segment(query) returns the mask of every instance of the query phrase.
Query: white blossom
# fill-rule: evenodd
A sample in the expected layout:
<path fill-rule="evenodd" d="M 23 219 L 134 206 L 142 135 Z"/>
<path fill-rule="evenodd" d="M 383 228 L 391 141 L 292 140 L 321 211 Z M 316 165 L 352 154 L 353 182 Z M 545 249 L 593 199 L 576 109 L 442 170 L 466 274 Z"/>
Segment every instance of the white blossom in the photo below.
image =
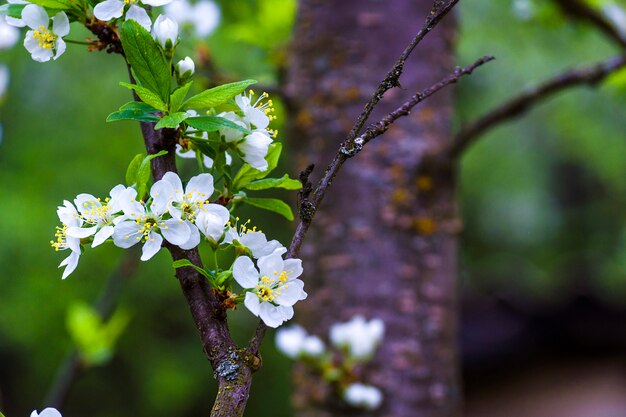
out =
<path fill-rule="evenodd" d="M 160 249 L 164 238 L 169 242 L 182 248 L 190 239 L 193 232 L 190 228 L 189 223 L 181 219 L 172 218 L 166 219 L 164 218 L 168 212 L 168 205 L 163 201 L 152 201 L 151 206 L 147 207 L 134 199 L 121 201 L 124 218 L 114 226 L 113 240 L 115 245 L 122 248 L 128 248 L 138 243 L 143 242 L 141 261 L 146 261 L 155 255 Z"/>
<path fill-rule="evenodd" d="M 182 78 L 189 78 L 194 74 L 195 70 L 195 65 L 192 59 L 188 56 L 178 62 L 175 67 L 177 74 Z"/>
<path fill-rule="evenodd" d="M 292 325 L 290 327 L 278 330 L 276 334 L 276 346 L 281 352 L 290 358 L 295 359 L 301 356 L 318 357 L 325 352 L 325 348 L 324 344 L 319 337 L 312 335 L 308 335 L 305 329 L 298 325 Z"/>
<path fill-rule="evenodd" d="M 105 0 L 104 2 L 97 4 L 94 8 L 94 15 L 98 20 L 107 21 L 124 16 L 126 20 L 134 20 L 147 30 L 150 30 L 152 23 L 150 18 L 145 9 L 140 6 L 145 5 L 157 7 L 165 5 L 171 2 L 173 0 Z M 125 7 L 130 4 L 127 10 L 126 8 Z"/>
<path fill-rule="evenodd" d="M 56 228 L 55 239 L 49 243 L 56 251 L 67 250 L 71 251 L 70 255 L 59 264 L 59 267 L 65 266 L 66 267 L 62 276 L 62 280 L 68 277 L 77 267 L 81 251 L 79 238 L 68 236 L 67 233 L 68 228 L 80 227 L 83 222 L 75 207 L 68 201 L 64 201 L 64 205 L 58 207 L 57 214 L 63 226 Z"/>
<path fill-rule="evenodd" d="M 230 219 L 230 212 L 224 206 L 216 204 L 206 204 L 201 210 L 195 219 L 195 223 L 200 232 L 213 242 L 216 243 L 221 239 L 225 232 L 226 225 Z"/>
<path fill-rule="evenodd" d="M 115 215 L 122 211 L 122 201 L 127 200 L 134 200 L 136 197 L 136 190 L 131 187 L 126 187 L 122 185 L 118 185 L 110 191 L 110 198 L 106 198 L 104 202 L 90 194 L 81 194 L 77 196 L 74 202 L 84 222 L 83 226 L 89 227 L 71 227 L 66 231 L 69 236 L 80 238 L 86 238 L 93 235 L 92 248 L 101 244 L 114 234 L 114 225 L 123 218 Z"/>
<path fill-rule="evenodd" d="M 246 290 L 244 305 L 256 316 L 260 317 L 267 326 L 275 328 L 293 317 L 294 312 L 293 306 L 297 301 L 306 299 L 307 295 L 303 289 L 304 284 L 301 280 L 297 279 L 303 272 L 300 259 L 291 259 L 283 260 L 280 255 L 275 254 L 259 258 L 257 263 L 259 270 L 255 267 L 252 260 L 246 256 L 241 256 L 236 259 L 232 268 L 234 280 Z"/>
<path fill-rule="evenodd" d="M 353 383 L 346 388 L 343 394 L 344 400 L 349 404 L 355 407 L 363 408 L 369 410 L 375 410 L 381 405 L 383 398 L 382 392 L 377 388 L 373 386 L 360 383 Z"/>
<path fill-rule="evenodd" d="M 245 137 L 238 145 L 238 149 L 243 153 L 242 159 L 254 168 L 260 171 L 264 171 L 268 169 L 268 163 L 265 158 L 268 152 L 269 146 L 272 142 L 272 139 L 262 133 L 254 132 Z"/>
<path fill-rule="evenodd" d="M 224 243 L 229 244 L 233 244 L 235 241 L 247 248 L 251 251 L 253 257 L 256 259 L 273 254 L 281 255 L 287 252 L 287 250 L 279 241 L 275 240 L 268 241 L 266 235 L 260 231 L 257 231 L 256 227 L 248 228 L 247 223 L 242 225 L 234 227 L 230 227 L 226 232 Z"/>
<path fill-rule="evenodd" d="M 0 51 L 11 48 L 16 44 L 20 37 L 19 29 L 7 23 L 4 19 L 0 19 Z"/>
<path fill-rule="evenodd" d="M 61 413 L 57 410 L 54 408 L 45 408 L 41 413 L 37 413 L 35 409 L 30 415 L 30 417 L 62 417 Z"/>
<path fill-rule="evenodd" d="M 371 358 L 374 354 L 375 350 L 382 340 L 384 333 L 385 326 L 383 321 L 379 319 L 374 319 L 368 322 L 361 316 L 356 316 L 347 322 L 333 324 L 330 329 L 330 339 L 333 345 L 341 348 L 345 348 L 352 358 L 359 360 L 365 360 Z"/>
<path fill-rule="evenodd" d="M 219 8 L 213 1 L 206 0 L 202 0 L 193 5 L 186 0 L 175 0 L 167 5 L 165 8 L 166 13 L 174 18 L 182 26 L 190 25 L 194 29 L 196 36 L 203 38 L 207 36 L 215 30 L 219 23 L 221 15 Z"/>
<path fill-rule="evenodd" d="M 70 28 L 68 17 L 64 12 L 57 13 L 52 19 L 52 28 L 50 28 L 50 20 L 46 11 L 43 7 L 29 3 L 22 11 L 22 18 L 25 24 L 32 29 L 27 32 L 24 42 L 25 48 L 30 52 L 33 59 L 38 62 L 47 62 L 52 58 L 56 60 L 65 52 L 66 45 L 62 38 L 69 34 Z"/>
<path fill-rule="evenodd" d="M 159 15 L 155 21 L 152 32 L 154 39 L 165 49 L 171 49 L 176 44 L 178 37 L 178 23 L 170 17 L 166 15 Z"/>

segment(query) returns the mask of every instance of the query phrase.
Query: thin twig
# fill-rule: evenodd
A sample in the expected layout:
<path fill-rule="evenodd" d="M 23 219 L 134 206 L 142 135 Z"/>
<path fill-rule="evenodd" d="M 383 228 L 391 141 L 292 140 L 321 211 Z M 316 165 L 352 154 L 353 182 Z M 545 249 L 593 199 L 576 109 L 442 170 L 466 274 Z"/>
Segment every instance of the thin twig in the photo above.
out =
<path fill-rule="evenodd" d="M 566 15 L 579 20 L 584 21 L 594 26 L 610 39 L 622 48 L 626 48 L 626 38 L 607 18 L 590 6 L 579 0 L 554 0 Z"/>
<path fill-rule="evenodd" d="M 366 122 L 374 108 L 383 97 L 386 91 L 400 86 L 399 79 L 404 69 L 405 62 L 411 54 L 415 48 L 425 37 L 447 14 L 460 0 L 435 0 L 432 8 L 422 27 L 410 43 L 402 53 L 393 67 L 376 89 L 372 97 L 366 104 L 363 111 L 358 117 L 348 136 L 346 143 L 346 148 L 355 139 Z"/>
<path fill-rule="evenodd" d="M 524 113 L 540 102 L 544 101 L 558 93 L 569 88 L 585 85 L 593 86 L 604 80 L 607 76 L 626 65 L 626 56 L 618 56 L 588 67 L 566 71 L 542 83 L 523 92 L 470 123 L 463 125 L 457 135 L 450 151 L 452 157 L 457 157 L 487 131 L 498 125 Z"/>
<path fill-rule="evenodd" d="M 394 66 L 377 88 L 375 93 L 367 104 L 355 123 L 346 140 L 342 143 L 333 160 L 327 167 L 323 177 L 318 183 L 314 192 L 309 197 L 310 189 L 305 199 L 301 200 L 300 213 L 306 212 L 305 216 L 300 215 L 300 219 L 285 258 L 292 258 L 296 257 L 313 219 L 333 180 L 347 159 L 355 155 L 363 147 L 355 143 L 356 136 L 360 131 L 374 108 L 382 98 L 384 93 L 388 90 L 399 85 L 398 80 L 403 70 L 406 60 L 416 47 L 424 38 L 460 0 L 435 0 L 433 7 L 423 26 L 404 51 Z M 257 326 L 255 334 L 246 350 L 251 354 L 257 355 L 267 328 L 261 320 Z M 450 82 L 432 91 L 429 95 L 439 90 Z M 304 177 L 307 184 L 310 172 Z M 457 79 L 462 75 L 457 75 Z"/>

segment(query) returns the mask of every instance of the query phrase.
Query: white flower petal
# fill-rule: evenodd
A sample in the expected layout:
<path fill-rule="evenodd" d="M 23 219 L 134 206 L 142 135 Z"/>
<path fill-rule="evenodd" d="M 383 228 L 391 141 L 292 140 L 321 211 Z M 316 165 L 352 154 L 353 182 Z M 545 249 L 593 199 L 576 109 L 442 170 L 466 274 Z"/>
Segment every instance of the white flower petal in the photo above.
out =
<path fill-rule="evenodd" d="M 55 48 L 56 52 L 53 58 L 55 60 L 57 59 L 65 52 L 66 48 L 66 44 L 64 40 L 60 38 L 57 38 Z"/>
<path fill-rule="evenodd" d="M 302 264 L 302 259 L 291 258 L 293 259 L 288 259 L 284 261 L 284 269 L 287 273 L 290 279 L 296 278 L 302 275 L 303 271 Z"/>
<path fill-rule="evenodd" d="M 62 275 L 62 279 L 66 279 L 76 268 L 80 257 L 80 253 L 72 251 L 70 255 L 62 261 L 59 267 L 66 266 L 66 267 Z"/>
<path fill-rule="evenodd" d="M 170 183 L 164 179 L 155 182 L 150 190 L 150 195 L 153 200 L 151 204 L 151 211 L 159 216 L 165 213 L 169 210 L 171 204 L 175 199 L 175 194 L 174 189 Z M 176 210 L 177 217 L 180 218 L 180 211 Z"/>
<path fill-rule="evenodd" d="M 225 207 L 217 204 L 208 204 L 202 208 L 202 210 L 198 215 L 196 219 L 196 224 L 198 228 L 206 237 L 216 242 L 220 239 L 224 232 L 225 227 L 230 218 L 230 213 Z"/>
<path fill-rule="evenodd" d="M 306 293 L 303 291 L 304 283 L 300 280 L 289 281 L 289 282 L 282 286 L 280 293 L 275 300 L 278 304 L 285 306 L 293 306 L 296 302 L 306 298 Z"/>
<path fill-rule="evenodd" d="M 268 116 L 261 110 L 257 108 L 250 108 L 246 115 L 253 126 L 254 125 L 257 129 L 266 129 L 270 121 Z"/>
<path fill-rule="evenodd" d="M 113 235 L 114 231 L 114 227 L 109 225 L 108 225 L 106 226 L 105 226 L 99 231 L 94 235 L 94 239 L 92 243 L 92 248 L 93 248 L 101 244 L 107 240 L 107 239 Z"/>
<path fill-rule="evenodd" d="M 198 246 L 200 242 L 201 238 L 200 239 L 200 234 L 197 227 L 189 221 L 187 220 L 185 221 L 190 231 L 190 235 L 188 241 L 178 246 L 185 250 L 189 250 Z"/>
<path fill-rule="evenodd" d="M 306 331 L 300 325 L 294 325 L 277 331 L 275 340 L 276 346 L 282 353 L 291 358 L 294 359 L 300 354 L 304 342 L 307 337 Z"/>
<path fill-rule="evenodd" d="M 192 202 L 198 202 L 208 200 L 212 195 L 214 191 L 214 184 L 213 175 L 206 173 L 192 177 L 189 181 L 185 190 L 186 194 L 191 193 L 191 199 L 188 199 Z"/>
<path fill-rule="evenodd" d="M 42 26 L 47 29 L 49 22 L 49 17 L 45 9 L 39 5 L 31 4 L 27 4 L 22 11 L 22 19 L 27 26 L 33 29 L 37 30 Z"/>
<path fill-rule="evenodd" d="M 160 180 L 168 182 L 171 186 L 175 194 L 175 201 L 182 202 L 184 189 L 180 178 L 177 173 L 171 172 L 166 172 Z"/>
<path fill-rule="evenodd" d="M 259 316 L 260 306 L 260 301 L 257 295 L 251 292 L 247 292 L 245 296 L 244 303 L 244 304 L 249 311 L 256 316 Z"/>
<path fill-rule="evenodd" d="M 169 219 L 164 222 L 164 226 L 160 228 L 162 234 L 165 239 L 169 242 L 175 245 L 181 245 L 188 241 L 190 236 L 191 231 L 185 222 L 181 220 L 175 219 Z"/>
<path fill-rule="evenodd" d="M 53 31 L 56 35 L 60 37 L 64 37 L 68 35 L 70 31 L 70 27 L 69 20 L 67 16 L 64 12 L 59 12 L 52 18 L 53 24 Z"/>
<path fill-rule="evenodd" d="M 67 236 L 73 237 L 79 239 L 94 235 L 97 231 L 97 226 L 93 226 L 93 227 L 86 228 L 74 227 L 69 227 L 66 232 Z"/>
<path fill-rule="evenodd" d="M 134 20 L 137 22 L 149 32 L 152 25 L 152 22 L 150 18 L 145 9 L 142 8 L 132 4 L 126 14 L 126 20 Z"/>
<path fill-rule="evenodd" d="M 45 408 L 39 415 L 35 410 L 31 413 L 30 417 L 62 417 L 61 413 L 57 410 L 54 408 Z"/>
<path fill-rule="evenodd" d="M 216 29 L 219 23 L 221 15 L 220 10 L 214 2 L 210 1 L 200 1 L 195 6 L 191 17 L 197 36 L 201 38 L 206 37 Z"/>
<path fill-rule="evenodd" d="M 146 261 L 152 258 L 161 248 L 162 243 L 164 239 L 158 233 L 154 232 L 150 232 L 147 239 L 142 248 L 142 255 L 140 259 L 143 261 Z"/>
<path fill-rule="evenodd" d="M 112 19 L 121 17 L 123 15 L 124 7 L 124 2 L 120 0 L 107 0 L 103 2 L 98 4 L 94 8 L 94 16 L 98 19 L 104 21 L 108 21 Z"/>
<path fill-rule="evenodd" d="M 233 276 L 236 281 L 241 287 L 245 289 L 254 288 L 257 284 L 259 280 L 259 274 L 250 258 L 246 256 L 239 256 L 235 261 L 232 266 Z"/>
<path fill-rule="evenodd" d="M 141 239 L 137 239 L 137 237 L 142 237 L 139 234 L 139 230 L 143 227 L 134 221 L 124 221 L 119 223 L 114 227 L 113 240 L 115 245 L 121 248 L 128 248 L 140 242 Z"/>
<path fill-rule="evenodd" d="M 267 302 L 263 302 L 260 306 L 259 312 L 259 316 L 268 327 L 276 328 L 281 325 L 285 321 L 290 319 L 293 315 L 293 309 L 289 310 L 290 307 L 275 306 Z"/>
<path fill-rule="evenodd" d="M 257 263 L 259 267 L 260 275 L 263 276 L 273 277 L 275 273 L 280 274 L 284 269 L 284 262 L 281 256 L 276 254 L 272 254 L 267 256 L 259 258 Z"/>

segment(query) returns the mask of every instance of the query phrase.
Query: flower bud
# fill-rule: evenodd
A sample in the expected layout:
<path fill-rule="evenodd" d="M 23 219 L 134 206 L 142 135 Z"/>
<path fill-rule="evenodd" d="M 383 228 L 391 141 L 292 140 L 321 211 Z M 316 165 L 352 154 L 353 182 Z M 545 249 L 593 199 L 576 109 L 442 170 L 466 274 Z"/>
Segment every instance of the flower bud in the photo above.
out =
<path fill-rule="evenodd" d="M 178 80 L 182 85 L 182 81 L 186 80 L 193 75 L 195 70 L 195 66 L 193 60 L 189 57 L 185 57 L 184 59 L 179 61 L 175 66 L 176 74 Z"/>
<path fill-rule="evenodd" d="M 166 57 L 168 54 L 171 58 L 171 52 L 178 39 L 178 23 L 173 19 L 165 15 L 159 15 L 154 23 L 153 30 L 153 37 L 163 48 L 166 52 Z"/>

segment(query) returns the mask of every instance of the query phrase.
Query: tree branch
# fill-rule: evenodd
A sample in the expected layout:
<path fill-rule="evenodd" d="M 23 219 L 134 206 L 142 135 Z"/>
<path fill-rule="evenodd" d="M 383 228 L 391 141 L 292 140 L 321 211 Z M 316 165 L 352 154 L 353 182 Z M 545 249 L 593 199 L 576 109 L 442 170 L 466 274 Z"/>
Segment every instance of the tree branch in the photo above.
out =
<path fill-rule="evenodd" d="M 451 157 L 457 158 L 483 134 L 494 127 L 526 112 L 535 105 L 569 88 L 585 85 L 593 86 L 601 82 L 610 74 L 626 65 L 626 56 L 618 56 L 588 67 L 566 71 L 552 78 L 545 81 L 538 86 L 532 87 L 487 113 L 473 122 L 463 125 L 456 136 L 455 141 L 450 150 Z"/>
<path fill-rule="evenodd" d="M 622 33 L 607 19 L 600 13 L 590 6 L 579 0 L 554 0 L 561 9 L 563 13 L 571 17 L 588 23 L 594 26 L 612 41 L 616 43 L 622 49 L 626 48 L 626 39 Z"/>
<path fill-rule="evenodd" d="M 285 258 L 287 259 L 296 257 L 298 253 L 313 219 L 323 199 L 333 180 L 347 159 L 353 156 L 361 150 L 363 144 L 356 143 L 356 136 L 360 131 L 375 107 L 382 98 L 384 93 L 388 90 L 399 85 L 398 80 L 403 71 L 404 64 L 414 49 L 422 40 L 460 0 L 435 0 L 433 7 L 423 26 L 411 42 L 402 53 L 394 66 L 377 88 L 375 93 L 367 104 L 349 133 L 346 140 L 342 143 L 332 162 L 327 167 L 315 190 L 311 193 L 309 180 L 308 178 L 313 168 L 311 165 L 300 177 L 304 188 L 308 189 L 305 196 L 301 198 L 299 210 L 300 214 L 300 219 Z M 442 88 L 454 82 L 463 75 L 462 71 L 471 71 L 476 67 L 492 59 L 485 57 L 468 67 L 454 72 L 455 74 L 413 97 L 409 102 L 421 94 L 428 94 L 416 101 L 410 108 Z M 247 349 L 250 354 L 257 355 L 267 328 L 264 323 L 260 321 Z M 390 124 L 402 115 L 393 115 L 394 119 Z"/>

